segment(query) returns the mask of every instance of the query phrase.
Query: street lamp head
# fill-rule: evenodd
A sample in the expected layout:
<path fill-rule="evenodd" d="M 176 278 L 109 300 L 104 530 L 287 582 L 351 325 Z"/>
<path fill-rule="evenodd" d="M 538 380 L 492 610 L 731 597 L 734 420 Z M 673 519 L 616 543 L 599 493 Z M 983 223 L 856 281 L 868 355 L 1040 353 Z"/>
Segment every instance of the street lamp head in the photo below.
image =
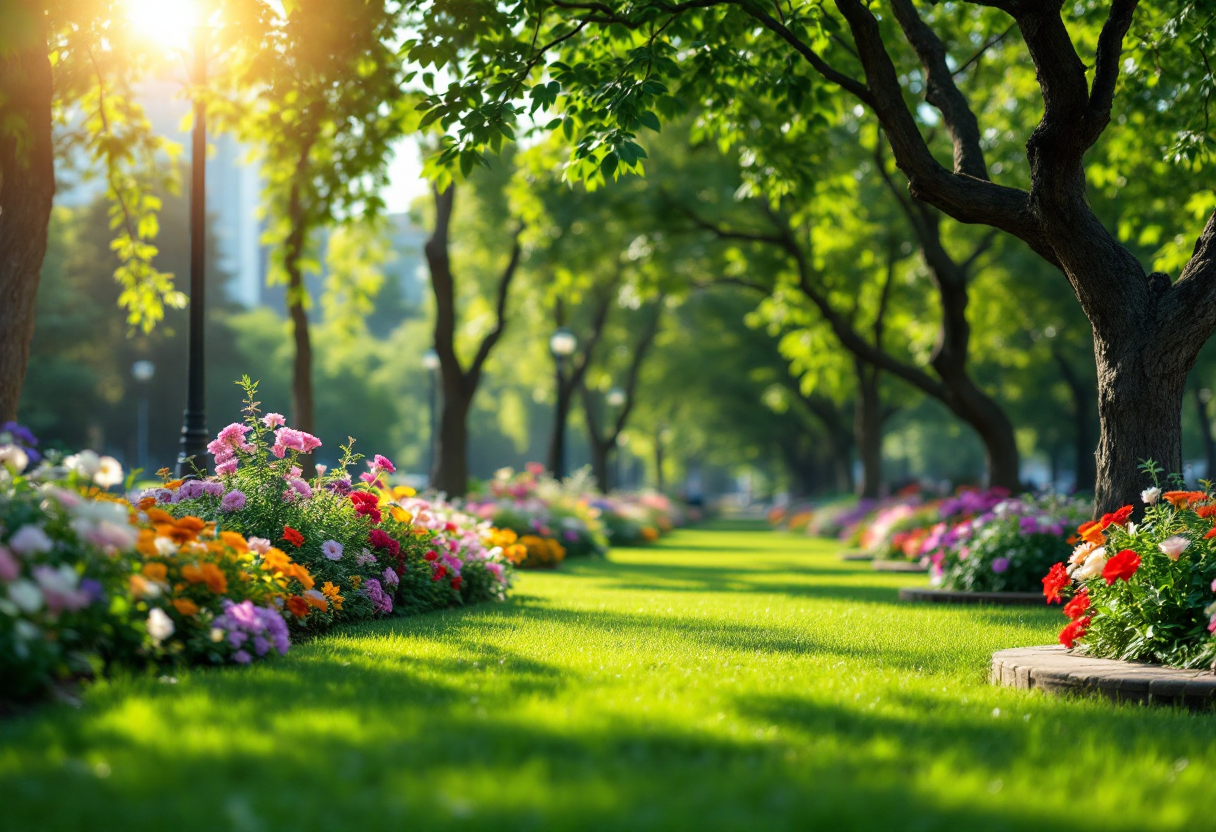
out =
<path fill-rule="evenodd" d="M 1212 400 L 1213 394 L 1211 390 L 1207 388 L 1203 388 L 1198 391 L 1198 396 L 1201 402 L 1206 405 Z"/>
<path fill-rule="evenodd" d="M 437 353 L 434 349 L 430 349 L 423 354 L 421 361 L 423 368 L 429 372 L 434 372 L 440 368 L 440 359 Z"/>
<path fill-rule="evenodd" d="M 149 360 L 138 360 L 132 366 L 132 375 L 135 380 L 141 384 L 145 384 L 151 381 L 154 376 L 155 370 L 155 366 L 153 362 Z"/>
<path fill-rule="evenodd" d="M 550 349 L 553 355 L 560 358 L 568 357 L 574 353 L 577 348 L 577 339 L 573 332 L 563 326 L 554 332 L 551 337 L 549 343 Z"/>
<path fill-rule="evenodd" d="M 607 392 L 606 397 L 607 404 L 612 407 L 617 408 L 623 407 L 627 400 L 627 394 L 621 387 L 613 387 Z"/>

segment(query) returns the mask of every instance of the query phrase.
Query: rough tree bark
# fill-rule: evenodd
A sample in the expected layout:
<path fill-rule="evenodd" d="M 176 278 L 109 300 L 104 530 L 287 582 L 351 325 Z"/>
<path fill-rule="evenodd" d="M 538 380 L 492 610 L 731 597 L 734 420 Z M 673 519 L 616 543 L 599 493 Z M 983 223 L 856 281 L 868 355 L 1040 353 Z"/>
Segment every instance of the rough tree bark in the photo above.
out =
<path fill-rule="evenodd" d="M 600 491 L 605 494 L 618 484 L 610 482 L 609 471 L 609 455 L 616 447 L 619 438 L 627 423 L 635 404 L 635 395 L 641 368 L 659 330 L 664 300 L 661 296 L 651 307 L 634 348 L 623 387 L 625 401 L 615 419 L 604 430 L 601 426 L 594 396 L 584 383 L 579 383 L 592 458 L 592 470 Z"/>
<path fill-rule="evenodd" d="M 450 224 L 454 206 L 455 184 L 442 191 L 432 188 L 436 211 L 435 227 L 424 248 L 431 276 L 432 289 L 436 302 L 436 318 L 433 337 L 435 350 L 440 360 L 442 400 L 431 480 L 432 486 L 450 496 L 462 496 L 467 492 L 468 469 L 468 414 L 480 381 L 485 363 L 505 330 L 507 298 L 521 257 L 520 230 L 515 233 L 509 260 L 497 282 L 494 326 L 482 339 L 469 367 L 463 367 L 455 348 L 456 327 L 455 280 L 451 267 L 449 251 Z"/>
<path fill-rule="evenodd" d="M 12 49 L 0 55 L 0 421 L 15 420 L 28 364 L 30 344 L 33 336 L 35 304 L 55 188 L 53 150 L 51 130 L 53 86 L 45 26 L 39 3 L 20 0 L 21 10 L 9 19 L 27 19 L 29 24 L 5 33 L 11 40 Z"/>

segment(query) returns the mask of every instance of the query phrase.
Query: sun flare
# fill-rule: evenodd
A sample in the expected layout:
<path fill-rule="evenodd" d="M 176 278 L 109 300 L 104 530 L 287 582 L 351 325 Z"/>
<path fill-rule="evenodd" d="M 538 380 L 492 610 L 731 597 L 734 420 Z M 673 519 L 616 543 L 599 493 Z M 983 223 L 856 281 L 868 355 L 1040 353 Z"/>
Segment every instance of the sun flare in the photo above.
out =
<path fill-rule="evenodd" d="M 134 30 L 142 36 L 156 43 L 172 48 L 184 49 L 189 45 L 193 29 L 199 20 L 198 0 L 126 0 L 129 20 Z"/>

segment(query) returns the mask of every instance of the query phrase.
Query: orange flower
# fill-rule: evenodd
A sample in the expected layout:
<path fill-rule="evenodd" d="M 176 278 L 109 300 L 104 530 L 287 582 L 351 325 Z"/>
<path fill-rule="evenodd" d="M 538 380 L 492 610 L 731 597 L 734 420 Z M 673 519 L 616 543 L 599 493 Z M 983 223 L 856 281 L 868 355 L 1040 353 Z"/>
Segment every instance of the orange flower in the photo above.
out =
<path fill-rule="evenodd" d="M 655 542 L 659 537 L 659 533 L 654 527 L 643 527 L 641 530 L 641 534 L 644 540 L 648 542 Z"/>
<path fill-rule="evenodd" d="M 328 605 L 325 598 L 318 598 L 315 594 L 309 593 L 302 596 L 307 604 L 314 607 L 323 612 L 327 611 Z"/>
<path fill-rule="evenodd" d="M 142 567 L 141 572 L 143 576 L 153 581 L 162 582 L 166 580 L 167 576 L 167 568 L 163 563 L 149 562 Z"/>
<path fill-rule="evenodd" d="M 1216 515 L 1216 504 L 1208 505 L 1201 506 L 1196 509 L 1196 513 L 1202 518 L 1209 519 Z"/>
<path fill-rule="evenodd" d="M 286 575 L 297 580 L 304 586 L 305 590 L 309 590 L 314 587 L 315 581 L 307 569 L 302 564 L 292 563 L 284 573 Z"/>
<path fill-rule="evenodd" d="M 129 583 L 132 594 L 138 598 L 143 598 L 154 597 L 159 594 L 160 590 L 156 585 L 151 583 L 141 575 L 132 575 L 129 579 Z"/>
<path fill-rule="evenodd" d="M 164 485 L 165 488 L 173 490 L 178 489 L 183 484 L 185 480 L 181 479 L 171 481 L 167 482 Z"/>
<path fill-rule="evenodd" d="M 145 512 L 155 506 L 157 501 L 155 497 L 148 496 L 139 500 L 136 506 L 139 510 Z"/>
<path fill-rule="evenodd" d="M 158 536 L 170 539 L 181 545 L 197 540 L 199 533 L 205 530 L 209 524 L 197 517 L 189 516 L 178 519 L 173 518 L 161 509 L 150 509 L 147 514 L 152 522 Z"/>
<path fill-rule="evenodd" d="M 1103 545 L 1104 539 L 1101 524 L 1096 521 L 1090 521 L 1081 525 L 1078 530 L 1082 540 L 1097 545 Z"/>
<path fill-rule="evenodd" d="M 187 598 L 177 598 L 172 601 L 173 606 L 177 609 L 178 612 L 184 616 L 195 616 L 199 611 L 198 606 L 191 600 Z"/>
<path fill-rule="evenodd" d="M 246 539 L 241 534 L 233 532 L 223 531 L 219 533 L 219 537 L 226 546 L 242 554 L 248 552 L 248 545 Z"/>
<path fill-rule="evenodd" d="M 1176 508 L 1181 509 L 1187 508 L 1191 503 L 1204 501 L 1208 499 L 1206 492 L 1200 491 L 1169 491 L 1161 495 Z"/>
<path fill-rule="evenodd" d="M 358 575 L 354 575 L 351 579 L 352 588 L 357 591 L 360 587 L 364 576 Z"/>
<path fill-rule="evenodd" d="M 327 581 L 322 587 L 321 591 L 334 607 L 336 611 L 341 611 L 344 599 L 340 592 L 340 588 L 331 582 Z"/>
<path fill-rule="evenodd" d="M 208 562 L 201 565 L 195 564 L 188 564 L 182 568 L 182 577 L 192 584 L 204 583 L 212 592 L 223 595 L 227 590 L 227 584 L 226 577 L 215 563 Z"/>
<path fill-rule="evenodd" d="M 309 608 L 308 603 L 301 597 L 297 595 L 293 595 L 287 599 L 286 605 L 289 611 L 298 618 L 303 618 L 307 616 Z"/>

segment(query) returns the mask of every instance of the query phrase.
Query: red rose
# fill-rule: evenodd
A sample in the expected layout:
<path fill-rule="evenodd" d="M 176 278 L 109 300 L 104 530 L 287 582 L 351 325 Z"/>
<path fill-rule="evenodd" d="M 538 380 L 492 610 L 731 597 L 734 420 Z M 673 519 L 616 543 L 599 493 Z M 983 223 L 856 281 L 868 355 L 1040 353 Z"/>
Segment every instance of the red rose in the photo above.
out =
<path fill-rule="evenodd" d="M 436 570 L 433 576 L 433 580 L 437 581 L 441 579 L 446 576 L 447 572 L 446 566 L 441 564 L 437 566 Z"/>
<path fill-rule="evenodd" d="M 430 550 L 425 554 L 424 558 L 428 561 L 434 561 L 438 559 L 439 555 L 435 550 Z"/>
<path fill-rule="evenodd" d="M 354 505 L 356 513 L 361 515 L 368 516 L 374 525 L 380 523 L 382 519 L 382 514 L 379 508 L 379 499 L 376 495 L 363 491 L 352 491 L 349 496 L 350 500 Z"/>
<path fill-rule="evenodd" d="M 289 526 L 284 526 L 282 539 L 292 544 L 299 549 L 305 542 L 305 538 L 300 532 Z"/>
<path fill-rule="evenodd" d="M 1072 649 L 1076 641 L 1084 637 L 1088 626 L 1091 620 L 1090 616 L 1085 616 L 1069 623 L 1059 634 L 1059 642 L 1068 648 Z"/>
<path fill-rule="evenodd" d="M 461 589 L 462 581 L 462 577 L 458 576 L 452 579 L 451 584 L 452 589 L 458 591 Z"/>
<path fill-rule="evenodd" d="M 1086 613 L 1090 607 L 1090 599 L 1086 589 L 1082 589 L 1063 609 L 1064 614 L 1071 620 L 1075 621 Z"/>
<path fill-rule="evenodd" d="M 1108 585 L 1113 585 L 1118 579 L 1128 580 L 1135 574 L 1141 562 L 1141 558 L 1132 550 L 1124 549 L 1108 560 L 1102 573 Z"/>
<path fill-rule="evenodd" d="M 393 556 L 397 556 L 400 551 L 400 544 L 381 529 L 374 529 L 369 533 L 368 544 L 374 549 L 379 549 L 387 551 Z"/>
<path fill-rule="evenodd" d="M 1063 563 L 1055 563 L 1047 575 L 1042 580 L 1046 602 L 1049 604 L 1054 601 L 1058 603 L 1064 603 L 1059 592 L 1070 583 L 1070 579 Z"/>

